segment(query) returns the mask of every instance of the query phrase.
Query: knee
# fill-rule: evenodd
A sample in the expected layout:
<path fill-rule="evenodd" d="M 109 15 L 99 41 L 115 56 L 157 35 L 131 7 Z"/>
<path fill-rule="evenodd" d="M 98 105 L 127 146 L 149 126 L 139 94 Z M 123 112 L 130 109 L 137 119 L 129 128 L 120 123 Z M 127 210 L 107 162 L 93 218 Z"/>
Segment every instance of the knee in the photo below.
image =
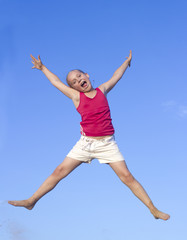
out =
<path fill-rule="evenodd" d="M 121 173 L 121 175 L 119 177 L 121 181 L 127 185 L 129 185 L 133 183 L 134 179 L 133 175 L 128 171 L 129 172 Z"/>
<path fill-rule="evenodd" d="M 67 174 L 66 168 L 62 166 L 58 166 L 54 171 L 52 174 L 54 177 L 61 178 L 65 177 Z"/>

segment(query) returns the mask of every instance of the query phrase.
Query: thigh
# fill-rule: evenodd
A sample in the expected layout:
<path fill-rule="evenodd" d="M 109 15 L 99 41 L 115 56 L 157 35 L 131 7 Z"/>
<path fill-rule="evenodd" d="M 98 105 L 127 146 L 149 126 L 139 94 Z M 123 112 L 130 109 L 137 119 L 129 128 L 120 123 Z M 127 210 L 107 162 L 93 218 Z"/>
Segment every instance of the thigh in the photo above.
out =
<path fill-rule="evenodd" d="M 130 173 L 130 171 L 129 171 L 125 161 L 118 161 L 120 162 L 109 163 L 109 165 L 114 171 L 118 176 L 125 175 L 131 174 Z"/>
<path fill-rule="evenodd" d="M 62 163 L 58 165 L 58 167 L 54 170 L 57 171 L 62 171 L 66 174 L 64 175 L 68 175 L 71 172 L 83 162 L 80 161 L 69 157 L 65 157 L 65 158 Z"/>

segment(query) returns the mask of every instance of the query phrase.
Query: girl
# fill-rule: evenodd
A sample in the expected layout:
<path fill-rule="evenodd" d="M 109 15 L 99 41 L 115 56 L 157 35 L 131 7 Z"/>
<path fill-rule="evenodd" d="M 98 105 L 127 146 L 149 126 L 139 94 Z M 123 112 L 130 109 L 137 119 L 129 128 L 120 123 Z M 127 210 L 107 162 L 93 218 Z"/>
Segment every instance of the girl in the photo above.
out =
<path fill-rule="evenodd" d="M 55 187 L 58 183 L 83 162 L 91 162 L 92 159 L 97 158 L 99 162 L 108 164 L 118 176 L 123 183 L 129 187 L 136 197 L 137 197 L 145 204 L 156 219 L 168 220 L 170 216 L 169 215 L 158 210 L 154 205 L 146 192 L 141 185 L 132 175 L 128 169 L 123 157 L 114 139 L 114 130 L 106 96 L 110 91 L 122 77 L 128 66 L 130 67 L 132 56 L 131 50 L 129 56 L 126 60 L 113 74 L 112 78 L 95 89 L 93 88 L 89 78 L 89 75 L 78 69 L 70 71 L 67 76 L 67 82 L 69 86 L 61 82 L 58 77 L 46 68 L 41 61 L 40 56 L 36 59 L 31 55 L 33 67 L 42 71 L 53 85 L 73 101 L 76 109 L 81 115 L 82 120 L 80 124 L 81 126 L 81 138 L 67 155 L 64 160 L 44 182 L 32 196 L 26 200 L 16 201 L 9 201 L 10 205 L 24 207 L 30 210 L 35 206 L 36 202 Z"/>

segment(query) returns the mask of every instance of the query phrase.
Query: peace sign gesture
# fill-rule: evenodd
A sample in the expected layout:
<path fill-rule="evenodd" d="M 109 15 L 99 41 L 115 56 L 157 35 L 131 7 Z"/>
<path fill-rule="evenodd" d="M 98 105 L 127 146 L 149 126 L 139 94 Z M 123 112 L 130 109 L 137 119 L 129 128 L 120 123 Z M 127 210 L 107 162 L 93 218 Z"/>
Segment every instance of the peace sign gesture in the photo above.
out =
<path fill-rule="evenodd" d="M 42 61 L 41 63 L 40 55 L 38 55 L 38 60 L 34 57 L 31 55 L 33 54 L 30 55 L 32 59 L 32 63 L 35 65 L 31 68 L 34 69 L 35 68 L 41 70 L 42 70 L 43 66 Z"/>

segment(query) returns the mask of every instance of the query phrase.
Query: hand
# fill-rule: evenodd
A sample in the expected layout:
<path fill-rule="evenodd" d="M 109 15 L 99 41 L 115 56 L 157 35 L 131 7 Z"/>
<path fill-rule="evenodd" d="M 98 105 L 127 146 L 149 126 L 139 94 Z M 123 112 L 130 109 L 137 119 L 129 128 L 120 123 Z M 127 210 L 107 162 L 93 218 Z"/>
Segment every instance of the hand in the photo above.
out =
<path fill-rule="evenodd" d="M 132 58 L 132 51 L 130 49 L 130 52 L 129 57 L 126 57 L 129 63 L 128 64 L 129 68 L 130 67 Z"/>
<path fill-rule="evenodd" d="M 43 66 L 44 66 L 41 61 L 40 56 L 39 54 L 38 57 L 38 61 L 36 58 L 31 55 L 33 54 L 30 55 L 33 61 L 31 62 L 35 65 L 31 68 L 34 69 L 35 68 L 41 70 L 42 70 Z"/>

